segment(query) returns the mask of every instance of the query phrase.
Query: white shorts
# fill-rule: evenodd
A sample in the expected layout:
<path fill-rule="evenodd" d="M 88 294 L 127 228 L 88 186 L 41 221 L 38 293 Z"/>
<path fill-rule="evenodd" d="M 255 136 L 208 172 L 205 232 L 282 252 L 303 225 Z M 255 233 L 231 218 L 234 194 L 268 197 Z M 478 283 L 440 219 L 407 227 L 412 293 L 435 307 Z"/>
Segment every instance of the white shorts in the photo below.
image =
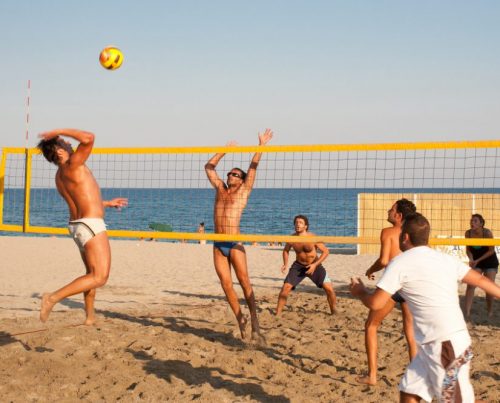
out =
<path fill-rule="evenodd" d="M 399 385 L 399 390 L 406 393 L 417 395 L 425 401 L 431 402 L 434 397 L 440 402 L 456 401 L 469 402 L 474 402 L 474 392 L 469 378 L 470 364 L 470 359 L 458 368 L 458 378 L 456 383 L 452 387 L 448 387 L 447 394 L 455 395 L 457 400 L 450 400 L 442 396 L 444 379 L 449 380 L 446 374 L 446 369 L 454 360 L 460 356 L 470 347 L 471 341 L 468 331 L 464 330 L 451 335 L 447 340 L 428 343 L 418 346 L 418 352 L 416 356 L 409 365 Z M 459 395 L 462 400 L 458 400 Z"/>
<path fill-rule="evenodd" d="M 84 251 L 85 244 L 95 236 L 100 233 L 106 231 L 106 225 L 102 218 L 81 218 L 69 222 L 68 227 L 70 233 L 78 247 L 79 247 L 80 251 Z"/>

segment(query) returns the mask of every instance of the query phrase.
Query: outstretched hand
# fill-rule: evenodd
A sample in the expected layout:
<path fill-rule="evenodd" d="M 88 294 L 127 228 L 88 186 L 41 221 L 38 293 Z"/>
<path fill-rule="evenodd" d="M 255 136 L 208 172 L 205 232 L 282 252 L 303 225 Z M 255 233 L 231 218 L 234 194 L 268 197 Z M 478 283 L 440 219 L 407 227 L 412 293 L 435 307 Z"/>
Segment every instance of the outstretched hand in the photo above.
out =
<path fill-rule="evenodd" d="M 375 276 L 372 271 L 371 268 L 367 270 L 365 274 L 368 279 L 373 280 L 375 279 Z"/>
<path fill-rule="evenodd" d="M 258 134 L 259 140 L 259 145 L 261 145 L 261 146 L 266 144 L 272 139 L 273 135 L 273 133 L 271 129 L 267 128 L 264 133 L 260 133 Z"/>
<path fill-rule="evenodd" d="M 122 207 L 126 207 L 128 204 L 128 199 L 126 198 L 114 198 L 114 199 L 107 201 L 104 202 L 105 207 L 115 208 L 117 209 L 121 209 Z"/>
<path fill-rule="evenodd" d="M 366 289 L 365 286 L 362 281 L 359 277 L 352 277 L 351 279 L 350 290 L 351 294 L 356 297 L 359 297 L 366 293 Z"/>

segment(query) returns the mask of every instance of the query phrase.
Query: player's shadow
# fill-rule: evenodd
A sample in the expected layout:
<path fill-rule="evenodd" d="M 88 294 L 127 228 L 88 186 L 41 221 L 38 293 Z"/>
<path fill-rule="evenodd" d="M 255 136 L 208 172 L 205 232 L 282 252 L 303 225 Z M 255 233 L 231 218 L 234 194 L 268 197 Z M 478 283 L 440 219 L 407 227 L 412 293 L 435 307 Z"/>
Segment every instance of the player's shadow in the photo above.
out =
<path fill-rule="evenodd" d="M 239 339 L 235 338 L 230 332 L 221 332 L 217 331 L 212 328 L 198 327 L 191 326 L 188 321 L 200 323 L 205 323 L 210 324 L 210 322 L 204 320 L 180 317 L 164 317 L 163 320 L 166 328 L 174 332 L 182 334 L 191 334 L 211 342 L 217 342 L 230 347 L 234 347 L 245 348 L 245 343 Z"/>
<path fill-rule="evenodd" d="M 268 280 L 275 281 L 281 283 L 283 283 L 284 279 L 284 277 L 277 277 L 259 276 L 254 276 L 253 278 L 261 279 L 264 280 Z"/>
<path fill-rule="evenodd" d="M 189 298 L 196 298 L 201 299 L 225 301 L 226 297 L 222 295 L 217 295 L 199 294 L 183 292 L 170 290 L 163 290 L 164 293 L 172 295 L 176 295 Z"/>
<path fill-rule="evenodd" d="M 215 389 L 224 389 L 239 397 L 246 398 L 250 397 L 253 400 L 264 402 L 290 402 L 290 399 L 282 395 L 273 395 L 266 392 L 260 384 L 262 382 L 257 378 L 249 378 L 242 375 L 229 373 L 217 367 L 194 367 L 190 363 L 178 360 L 163 360 L 153 359 L 143 352 L 130 349 L 126 350 L 138 360 L 144 361 L 143 367 L 146 373 L 152 374 L 165 381 L 171 383 L 173 377 L 183 380 L 187 384 L 191 386 L 202 386 L 207 383 Z M 234 380 L 241 379 L 241 383 Z"/>
<path fill-rule="evenodd" d="M 18 343 L 22 345 L 24 349 L 28 351 L 32 350 L 32 348 L 28 345 L 22 341 L 17 339 L 14 337 L 9 333 L 2 331 L 0 331 L 0 347 L 13 343 Z"/>

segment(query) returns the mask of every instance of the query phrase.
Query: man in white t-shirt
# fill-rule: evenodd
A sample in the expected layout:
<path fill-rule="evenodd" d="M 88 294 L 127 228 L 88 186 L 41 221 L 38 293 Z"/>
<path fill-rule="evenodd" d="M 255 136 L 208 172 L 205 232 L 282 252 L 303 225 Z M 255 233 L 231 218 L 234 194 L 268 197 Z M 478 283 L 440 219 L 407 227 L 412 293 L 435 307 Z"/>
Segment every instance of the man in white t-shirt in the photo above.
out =
<path fill-rule="evenodd" d="M 428 220 L 419 213 L 407 217 L 403 223 L 399 241 L 402 254 L 394 258 L 386 269 L 374 293 L 369 293 L 359 278 L 353 278 L 351 282 L 351 293 L 360 299 L 369 309 L 379 309 L 385 305 L 394 293 L 398 291 L 407 302 L 414 319 L 415 337 L 419 348 L 417 355 L 409 365 L 399 385 L 401 402 L 418 402 L 422 399 L 429 402 L 435 397 L 441 402 L 455 401 L 474 402 L 474 392 L 469 380 L 469 370 L 472 354 L 470 346 L 471 340 L 459 305 L 458 290 L 458 281 L 481 288 L 495 297 L 500 298 L 500 288 L 490 280 L 474 271 L 454 257 L 439 252 L 428 247 L 430 228 Z"/>

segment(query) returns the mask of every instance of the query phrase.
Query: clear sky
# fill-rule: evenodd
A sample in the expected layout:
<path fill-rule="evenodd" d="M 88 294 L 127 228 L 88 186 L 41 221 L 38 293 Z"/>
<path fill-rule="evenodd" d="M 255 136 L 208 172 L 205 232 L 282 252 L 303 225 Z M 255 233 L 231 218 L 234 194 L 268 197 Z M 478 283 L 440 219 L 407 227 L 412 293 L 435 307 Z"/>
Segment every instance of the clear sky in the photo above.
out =
<path fill-rule="evenodd" d="M 245 145 L 257 144 L 257 131 L 269 127 L 275 130 L 274 144 L 355 143 L 500 139 L 500 1 L 421 1 L 385 0 L 305 1 L 284 0 L 250 1 L 153 1 L 0 0 L 1 89 L 0 94 L 1 131 L 0 146 L 24 146 L 26 83 L 31 79 L 30 146 L 36 144 L 35 133 L 59 127 L 74 127 L 93 131 L 97 136 L 96 146 L 165 146 L 222 145 L 233 139 Z M 111 43 L 124 51 L 125 61 L 118 71 L 107 71 L 97 63 L 100 50 Z"/>

